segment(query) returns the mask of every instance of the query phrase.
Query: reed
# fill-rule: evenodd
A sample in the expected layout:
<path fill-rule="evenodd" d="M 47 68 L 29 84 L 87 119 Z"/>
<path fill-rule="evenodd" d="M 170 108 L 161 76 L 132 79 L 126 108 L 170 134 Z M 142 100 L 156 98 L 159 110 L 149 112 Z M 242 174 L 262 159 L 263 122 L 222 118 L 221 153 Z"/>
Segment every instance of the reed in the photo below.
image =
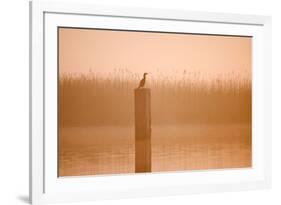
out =
<path fill-rule="evenodd" d="M 152 124 L 164 124 L 209 123 L 251 123 L 251 80 L 234 73 L 230 73 L 208 80 L 200 73 L 191 72 L 186 74 L 185 70 L 181 77 L 158 75 L 149 76 L 147 83 L 147 87 L 151 88 L 152 120 Z M 113 72 L 105 76 L 91 71 L 87 74 L 60 74 L 59 83 L 59 120 L 60 126 L 126 126 L 134 124 L 134 112 L 133 91 L 137 86 L 141 76 L 125 69 L 121 69 Z"/>

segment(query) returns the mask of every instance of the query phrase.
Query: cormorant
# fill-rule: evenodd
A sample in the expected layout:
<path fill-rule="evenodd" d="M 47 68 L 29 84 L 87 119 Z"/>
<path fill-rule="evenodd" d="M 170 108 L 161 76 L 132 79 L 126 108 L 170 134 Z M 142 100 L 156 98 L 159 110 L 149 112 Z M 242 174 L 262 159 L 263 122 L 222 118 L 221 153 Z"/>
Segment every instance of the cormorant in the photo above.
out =
<path fill-rule="evenodd" d="M 143 76 L 143 77 L 139 84 L 138 89 L 141 88 L 143 88 L 145 86 L 146 76 L 148 73 L 144 73 Z"/>

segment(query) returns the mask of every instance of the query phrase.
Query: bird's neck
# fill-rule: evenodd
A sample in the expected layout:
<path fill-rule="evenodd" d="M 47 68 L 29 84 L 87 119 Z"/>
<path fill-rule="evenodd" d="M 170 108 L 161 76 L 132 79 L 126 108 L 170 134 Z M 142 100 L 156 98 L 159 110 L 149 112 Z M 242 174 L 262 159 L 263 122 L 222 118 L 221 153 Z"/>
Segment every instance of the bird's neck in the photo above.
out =
<path fill-rule="evenodd" d="M 146 75 L 144 75 L 143 78 L 146 79 Z"/>

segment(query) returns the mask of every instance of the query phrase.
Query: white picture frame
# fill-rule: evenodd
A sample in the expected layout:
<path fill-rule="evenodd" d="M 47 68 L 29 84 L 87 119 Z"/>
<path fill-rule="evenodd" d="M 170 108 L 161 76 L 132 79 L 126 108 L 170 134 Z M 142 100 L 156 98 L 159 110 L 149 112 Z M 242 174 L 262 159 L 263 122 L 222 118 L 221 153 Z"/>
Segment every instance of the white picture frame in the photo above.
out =
<path fill-rule="evenodd" d="M 91 200 L 109 199 L 199 193 L 226 191 L 234 191 L 267 188 L 271 187 L 271 18 L 266 16 L 212 13 L 204 12 L 193 12 L 181 10 L 148 9 L 130 8 L 106 7 L 88 4 L 51 2 L 45 1 L 31 1 L 30 6 L 30 203 L 35 204 L 40 204 L 52 202 L 69 202 Z M 158 173 L 123 175 L 98 176 L 61 178 L 57 178 L 57 124 L 56 120 L 57 108 L 56 100 L 57 78 L 56 68 L 57 58 L 57 26 L 84 27 L 93 27 L 121 29 L 199 33 L 237 35 L 248 35 L 253 36 L 253 123 L 253 168 L 241 169 L 236 169 Z"/>

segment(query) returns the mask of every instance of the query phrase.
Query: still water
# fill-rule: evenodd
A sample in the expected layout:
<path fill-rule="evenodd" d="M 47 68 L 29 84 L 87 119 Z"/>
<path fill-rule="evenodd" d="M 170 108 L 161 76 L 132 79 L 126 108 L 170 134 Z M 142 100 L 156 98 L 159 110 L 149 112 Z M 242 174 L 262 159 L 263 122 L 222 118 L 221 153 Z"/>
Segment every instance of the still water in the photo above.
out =
<path fill-rule="evenodd" d="M 172 125 L 153 126 L 151 139 L 152 147 L 152 172 L 173 171 L 208 169 L 233 168 L 251 167 L 252 159 L 251 124 L 218 124 L 196 125 Z M 135 150 L 134 127 L 116 127 L 104 126 L 102 127 L 64 127 L 59 130 L 59 176 L 71 176 L 109 174 L 135 173 Z"/>

